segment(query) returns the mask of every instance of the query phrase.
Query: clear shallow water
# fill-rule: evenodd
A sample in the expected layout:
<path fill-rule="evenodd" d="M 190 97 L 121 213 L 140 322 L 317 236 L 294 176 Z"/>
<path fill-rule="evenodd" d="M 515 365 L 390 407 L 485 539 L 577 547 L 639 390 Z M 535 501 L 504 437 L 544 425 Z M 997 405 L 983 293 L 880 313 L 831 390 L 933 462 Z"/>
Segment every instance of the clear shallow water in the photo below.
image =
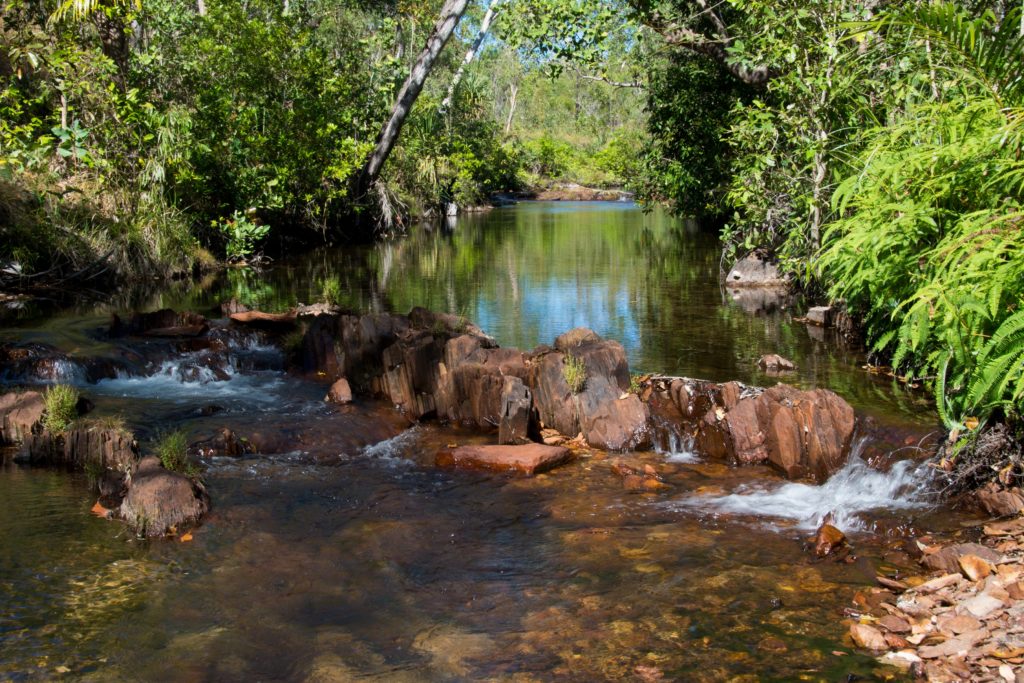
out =
<path fill-rule="evenodd" d="M 941 528 L 950 521 L 922 506 L 900 507 L 908 472 L 874 473 L 855 463 L 822 488 L 782 482 L 766 468 L 735 469 L 699 458 L 681 440 L 630 459 L 654 467 L 671 488 L 659 495 L 629 493 L 611 467 L 613 458 L 599 451 L 534 480 L 434 470 L 432 456 L 449 443 L 485 442 L 485 438 L 427 424 L 401 433 L 370 403 L 343 410 L 323 404 L 324 386 L 276 372 L 232 368 L 227 381 L 184 381 L 171 365 L 146 378 L 120 377 L 84 387 L 102 414 L 119 414 L 144 433 L 180 424 L 198 438 L 221 426 L 285 435 L 278 454 L 213 460 L 206 474 L 215 509 L 190 543 L 136 541 L 121 526 L 86 514 L 94 499 L 83 477 L 6 465 L 0 476 L 0 679 L 49 680 L 61 675 L 96 681 L 635 680 L 663 675 L 665 680 L 840 680 L 851 674 L 872 676 L 880 669 L 842 643 L 841 611 L 855 592 L 899 559 L 903 535 L 854 534 L 861 560 L 853 566 L 814 561 L 802 547 L 812 518 L 845 504 L 852 530 L 866 510 L 889 529 Z M 231 270 L 199 286 L 125 295 L 133 302 L 83 306 L 55 315 L 22 314 L 2 334 L 5 338 L 48 342 L 80 355 L 110 351 L 91 335 L 113 309 L 207 308 L 232 295 L 272 310 L 315 299 L 323 278 L 340 278 L 352 309 L 406 311 L 415 305 L 450 310 L 476 320 L 503 344 L 530 347 L 578 324 L 623 341 L 636 369 L 767 383 L 753 363 L 761 353 L 779 352 L 800 364 L 797 383 L 829 385 L 886 423 L 904 427 L 930 421 L 909 398 L 857 370 L 857 354 L 817 341 L 783 309 L 752 316 L 718 289 L 718 251 L 714 240 L 677 221 L 621 205 L 527 204 L 460 221 L 453 231 L 422 232 L 379 247 L 317 252 L 262 274 Z M 226 411 L 196 419 L 192 410 L 214 402 Z"/>

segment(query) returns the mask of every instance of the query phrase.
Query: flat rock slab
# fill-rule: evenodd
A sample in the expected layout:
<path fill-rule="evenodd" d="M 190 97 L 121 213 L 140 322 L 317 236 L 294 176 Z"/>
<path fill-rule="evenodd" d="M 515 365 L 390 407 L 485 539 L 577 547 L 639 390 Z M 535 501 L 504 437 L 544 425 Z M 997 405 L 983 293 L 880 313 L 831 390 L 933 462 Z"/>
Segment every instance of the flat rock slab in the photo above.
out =
<path fill-rule="evenodd" d="M 438 467 L 454 467 L 503 471 L 514 471 L 529 475 L 549 470 L 568 461 L 571 457 L 570 451 L 564 447 L 539 444 L 527 444 L 523 445 L 501 445 L 463 446 L 448 450 L 442 450 L 437 454 L 435 462 Z"/>

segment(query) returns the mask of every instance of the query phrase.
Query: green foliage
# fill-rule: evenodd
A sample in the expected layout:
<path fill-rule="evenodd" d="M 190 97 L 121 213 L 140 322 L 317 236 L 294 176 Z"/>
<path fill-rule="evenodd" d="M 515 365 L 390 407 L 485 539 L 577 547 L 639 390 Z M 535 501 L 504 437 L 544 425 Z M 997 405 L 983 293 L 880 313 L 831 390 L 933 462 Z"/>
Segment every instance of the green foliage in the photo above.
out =
<path fill-rule="evenodd" d="M 343 300 L 344 295 L 342 285 L 340 281 L 337 277 L 330 277 L 322 280 L 321 285 L 321 298 L 323 302 L 332 305 L 339 305 Z"/>
<path fill-rule="evenodd" d="M 54 434 L 64 433 L 77 417 L 77 405 L 79 398 L 79 392 L 71 386 L 58 384 L 48 388 L 44 394 L 45 412 L 43 419 L 43 425 L 46 430 Z"/>
<path fill-rule="evenodd" d="M 186 433 L 182 430 L 174 430 L 161 435 L 153 446 L 153 450 L 166 470 L 183 474 L 190 477 L 194 477 L 200 475 L 200 469 L 189 457 L 187 451 L 188 443 Z"/>
<path fill-rule="evenodd" d="M 587 378 L 587 373 L 584 361 L 580 358 L 571 354 L 566 354 L 563 360 L 563 376 L 570 390 L 574 394 L 579 394 L 584 390 Z"/>
<path fill-rule="evenodd" d="M 892 41 L 906 29 L 929 37 L 936 70 L 948 74 L 941 101 L 916 101 L 897 121 L 868 131 L 869 144 L 851 161 L 851 169 L 832 197 L 833 208 L 841 217 L 828 227 L 818 269 L 831 282 L 830 293 L 864 315 L 875 350 L 891 355 L 893 365 L 912 376 L 934 378 L 939 413 L 950 430 L 961 431 L 967 417 L 984 420 L 994 412 L 1020 411 L 1021 305 L 1024 301 L 1024 238 L 1020 226 L 1024 211 L 1021 201 L 1022 164 L 1020 159 L 1022 91 L 1014 85 L 1018 73 L 1007 71 L 1006 62 L 1019 64 L 1024 53 L 1024 41 L 1018 37 L 1019 10 L 1011 11 L 999 25 L 989 13 L 974 17 L 947 4 L 886 14 L 868 27 L 884 29 Z"/>
<path fill-rule="evenodd" d="M 268 235 L 271 229 L 269 225 L 260 224 L 251 219 L 247 214 L 236 210 L 231 216 L 212 223 L 225 240 L 225 253 L 229 260 L 244 260 L 254 254 L 258 243 Z"/>

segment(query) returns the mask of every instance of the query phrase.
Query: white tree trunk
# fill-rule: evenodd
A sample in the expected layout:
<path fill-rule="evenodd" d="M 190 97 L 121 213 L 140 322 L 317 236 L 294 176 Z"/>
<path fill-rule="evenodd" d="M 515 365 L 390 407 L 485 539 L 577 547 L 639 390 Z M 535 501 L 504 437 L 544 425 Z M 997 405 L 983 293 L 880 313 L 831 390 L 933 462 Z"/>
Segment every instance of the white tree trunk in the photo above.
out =
<path fill-rule="evenodd" d="M 500 8 L 501 0 L 492 0 L 489 4 L 476 37 L 467 52 L 462 63 L 457 70 L 449 87 L 446 98 L 442 102 L 439 111 L 443 114 L 451 105 L 455 91 L 462 77 L 467 66 L 471 63 L 487 34 L 494 18 Z"/>
<path fill-rule="evenodd" d="M 510 94 L 508 114 L 506 119 L 504 132 L 506 136 L 510 133 L 517 102 L 518 86 L 515 82 L 509 85 Z"/>
<path fill-rule="evenodd" d="M 437 58 L 450 38 L 467 7 L 469 0 L 445 0 L 440 17 L 397 96 L 391 115 L 378 137 L 375 148 L 366 163 L 360 177 L 360 194 L 364 194 L 377 179 L 384 164 L 397 141 L 403 125 L 421 91 L 426 80 Z"/>

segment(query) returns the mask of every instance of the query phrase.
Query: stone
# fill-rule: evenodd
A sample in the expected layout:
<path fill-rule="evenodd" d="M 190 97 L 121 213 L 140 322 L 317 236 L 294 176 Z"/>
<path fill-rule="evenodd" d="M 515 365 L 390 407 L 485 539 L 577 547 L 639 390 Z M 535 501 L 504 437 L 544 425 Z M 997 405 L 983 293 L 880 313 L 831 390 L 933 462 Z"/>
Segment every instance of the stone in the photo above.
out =
<path fill-rule="evenodd" d="M 972 581 L 977 581 L 990 575 L 993 570 L 992 564 L 976 555 L 970 554 L 966 554 L 959 557 L 958 561 L 964 575 Z"/>
<path fill-rule="evenodd" d="M 850 627 L 850 635 L 856 645 L 861 648 L 869 650 L 877 651 L 888 650 L 888 645 L 880 631 L 869 625 L 858 623 L 853 623 Z"/>
<path fill-rule="evenodd" d="M 960 656 L 965 654 L 987 635 L 987 631 L 981 629 L 969 632 L 935 645 L 923 646 L 918 649 L 918 655 L 924 659 L 930 659 Z"/>
<path fill-rule="evenodd" d="M 524 444 L 530 441 L 529 435 L 532 419 L 532 395 L 520 377 L 505 376 L 501 396 L 501 409 L 499 425 L 499 444 Z"/>
<path fill-rule="evenodd" d="M 222 456 L 231 457 L 241 457 L 253 451 L 246 440 L 238 437 L 234 431 L 225 427 L 217 430 L 214 436 L 208 439 L 190 444 L 188 449 L 189 453 L 204 457 Z"/>
<path fill-rule="evenodd" d="M 726 278 L 726 285 L 731 288 L 736 287 L 783 287 L 788 286 L 788 280 L 784 277 L 776 264 L 756 254 L 751 254 L 738 260 L 730 270 Z"/>
<path fill-rule="evenodd" d="M 542 427 L 553 429 L 562 435 L 576 435 L 580 430 L 574 396 L 563 376 L 564 356 L 561 352 L 550 352 L 534 358 L 530 367 L 529 386 L 533 394 L 535 407 Z"/>
<path fill-rule="evenodd" d="M 1018 487 L 1004 488 L 995 482 L 990 482 L 983 487 L 977 490 L 974 495 L 979 505 L 990 515 L 994 517 L 1005 517 L 1019 514 L 1024 508 L 1024 492 Z"/>
<path fill-rule="evenodd" d="M 45 401 L 42 393 L 34 391 L 14 391 L 0 395 L 0 444 L 11 445 L 21 443 L 42 429 L 41 423 L 45 409 Z"/>
<path fill-rule="evenodd" d="M 347 378 L 338 378 L 331 386 L 325 400 L 338 404 L 342 404 L 351 403 L 353 399 L 352 391 Z"/>
<path fill-rule="evenodd" d="M 197 524 L 210 508 L 209 497 L 201 484 L 183 475 L 163 469 L 155 457 L 150 456 L 141 460 L 129 480 L 128 491 L 119 510 L 119 514 L 139 535 L 150 537 L 162 536 L 180 531 L 184 527 Z"/>
<path fill-rule="evenodd" d="M 962 603 L 962 607 L 972 615 L 980 619 L 983 619 L 994 611 L 1003 607 L 1003 601 L 985 593 L 983 593 Z"/>
<path fill-rule="evenodd" d="M 770 372 L 788 372 L 796 370 L 796 365 L 791 361 L 777 354 L 768 354 L 761 357 L 758 361 L 758 366 L 763 369 Z"/>
<path fill-rule="evenodd" d="M 944 572 L 948 574 L 959 573 L 961 569 L 959 560 L 962 556 L 970 554 L 994 564 L 999 561 L 1000 555 L 988 547 L 973 543 L 966 543 L 947 546 L 935 552 L 922 556 L 921 563 L 929 569 Z"/>
<path fill-rule="evenodd" d="M 806 319 L 808 323 L 822 327 L 828 327 L 832 325 L 833 311 L 832 307 L 826 306 L 810 307 L 807 312 Z"/>
<path fill-rule="evenodd" d="M 819 557 L 824 557 L 828 555 L 838 548 L 846 544 L 846 538 L 842 531 L 831 524 L 825 522 L 819 527 L 814 538 L 814 548 L 815 554 Z"/>
<path fill-rule="evenodd" d="M 901 650 L 896 652 L 889 652 L 878 659 L 881 663 L 893 666 L 905 670 L 909 670 L 915 665 L 920 664 L 922 660 L 911 650 Z"/>
<path fill-rule="evenodd" d="M 975 618 L 968 615 L 955 615 L 957 616 L 946 617 L 939 620 L 937 625 L 940 630 L 954 634 L 960 634 L 976 630 L 982 627 L 982 622 Z"/>
<path fill-rule="evenodd" d="M 46 432 L 31 435 L 23 444 L 22 448 L 15 461 L 40 465 L 61 465 L 83 470 L 89 467 L 126 472 L 133 467 L 138 458 L 138 448 L 133 433 L 124 429 L 103 427 L 100 423 L 75 423 L 75 427 L 59 435 Z"/>
<path fill-rule="evenodd" d="M 895 615 L 890 614 L 878 620 L 878 625 L 891 632 L 896 633 L 907 633 L 911 632 L 911 625 L 904 619 Z"/>
<path fill-rule="evenodd" d="M 437 454 L 435 462 L 438 467 L 449 467 L 506 471 L 514 471 L 529 475 L 546 471 L 565 463 L 572 457 L 569 449 L 559 446 L 551 446 L 540 444 L 527 444 L 525 445 L 501 445 L 463 446 L 448 450 L 442 450 Z"/>
<path fill-rule="evenodd" d="M 918 586 L 915 590 L 920 594 L 924 594 L 938 591 L 957 584 L 964 579 L 957 570 L 926 582 Z"/>

